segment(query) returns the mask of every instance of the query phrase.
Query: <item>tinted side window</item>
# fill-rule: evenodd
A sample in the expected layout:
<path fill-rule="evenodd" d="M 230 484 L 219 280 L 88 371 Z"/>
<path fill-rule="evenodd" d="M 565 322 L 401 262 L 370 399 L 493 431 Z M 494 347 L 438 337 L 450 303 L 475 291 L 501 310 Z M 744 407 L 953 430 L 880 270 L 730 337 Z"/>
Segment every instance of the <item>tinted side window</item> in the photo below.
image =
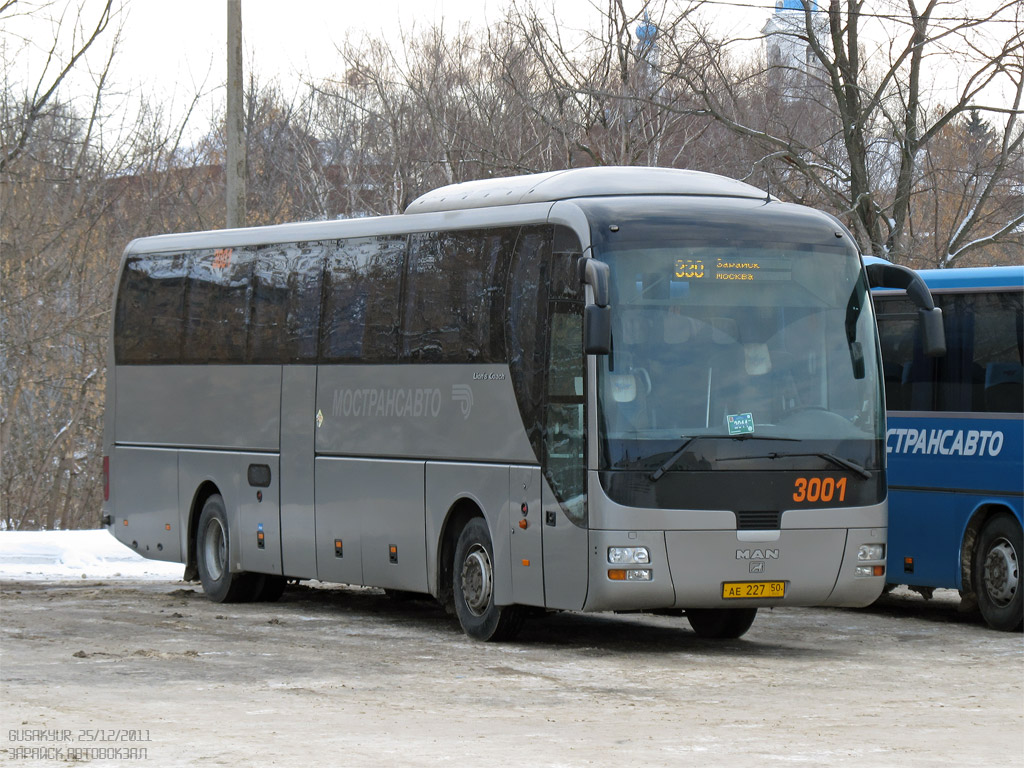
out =
<path fill-rule="evenodd" d="M 880 341 L 886 409 L 890 411 L 917 410 L 932 410 L 934 406 L 934 359 L 922 356 L 917 309 L 908 299 L 890 297 L 875 299 L 877 321 Z"/>
<path fill-rule="evenodd" d="M 261 247 L 256 252 L 252 270 L 252 304 L 249 328 L 249 362 L 273 364 L 316 362 L 319 329 L 324 247 L 319 242 L 278 245 Z"/>
<path fill-rule="evenodd" d="M 337 241 L 327 247 L 324 294 L 324 310 L 320 356 L 323 362 L 394 363 L 397 358 L 397 334 L 399 297 L 406 242 L 405 236 L 359 238 Z"/>
<path fill-rule="evenodd" d="M 1021 294 L 1008 292 L 970 294 L 938 294 L 935 302 L 942 310 L 948 351 L 944 358 L 924 358 L 921 348 L 916 309 L 906 298 L 884 298 L 876 300 L 888 410 L 904 410 L 962 412 L 1021 412 L 1024 407 L 1023 371 L 1024 341 Z"/>
<path fill-rule="evenodd" d="M 539 461 L 542 453 L 544 372 L 546 351 L 544 330 L 545 326 L 548 294 L 548 271 L 551 253 L 552 227 L 532 227 L 523 229 L 516 245 L 509 274 L 506 302 L 506 352 L 511 379 L 525 429 Z"/>
<path fill-rule="evenodd" d="M 182 363 L 245 363 L 249 315 L 253 250 L 244 248 L 205 249 L 192 252 L 186 294 L 185 334 Z"/>
<path fill-rule="evenodd" d="M 487 230 L 415 234 L 411 236 L 405 293 L 402 338 L 402 356 L 404 360 L 445 363 L 499 362 L 504 360 L 502 311 L 508 261 L 514 242 L 514 230 Z"/>
<path fill-rule="evenodd" d="M 149 254 L 130 258 L 125 264 L 119 289 L 115 322 L 115 360 L 117 364 L 176 363 L 181 352 L 182 324 L 187 266 L 187 260 L 184 254 Z"/>
<path fill-rule="evenodd" d="M 1024 369 L 1022 363 L 1024 342 L 1022 324 L 1022 294 L 1010 292 L 991 292 L 938 297 L 944 314 L 948 354 L 939 364 L 938 397 L 940 410 L 1021 413 L 1024 408 Z"/>

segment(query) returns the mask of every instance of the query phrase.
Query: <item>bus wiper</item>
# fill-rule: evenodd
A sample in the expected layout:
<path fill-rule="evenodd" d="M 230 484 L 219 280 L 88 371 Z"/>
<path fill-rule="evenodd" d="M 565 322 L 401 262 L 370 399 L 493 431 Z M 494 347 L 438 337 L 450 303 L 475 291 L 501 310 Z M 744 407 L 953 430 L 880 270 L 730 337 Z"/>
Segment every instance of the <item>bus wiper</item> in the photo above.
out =
<path fill-rule="evenodd" d="M 697 439 L 695 435 L 687 438 L 672 456 L 668 459 L 657 469 L 648 476 L 652 483 L 658 481 L 664 475 L 667 470 L 679 460 L 687 448 L 693 441 Z"/>
<path fill-rule="evenodd" d="M 870 479 L 871 475 L 865 468 L 857 463 L 830 453 L 822 452 L 800 453 L 780 453 L 775 452 L 768 454 L 721 458 L 717 461 L 732 461 L 752 459 L 775 459 L 793 457 L 815 457 L 824 459 L 832 463 L 855 473 L 865 479 Z"/>
<path fill-rule="evenodd" d="M 774 437 L 756 436 L 752 434 L 744 434 L 740 435 L 697 435 L 688 437 L 672 456 L 668 459 L 657 469 L 649 475 L 650 482 L 657 482 L 681 457 L 689 445 L 696 440 L 704 439 L 713 440 L 722 440 L 721 439 L 742 441 L 754 437 L 764 440 L 797 441 L 797 438 Z"/>

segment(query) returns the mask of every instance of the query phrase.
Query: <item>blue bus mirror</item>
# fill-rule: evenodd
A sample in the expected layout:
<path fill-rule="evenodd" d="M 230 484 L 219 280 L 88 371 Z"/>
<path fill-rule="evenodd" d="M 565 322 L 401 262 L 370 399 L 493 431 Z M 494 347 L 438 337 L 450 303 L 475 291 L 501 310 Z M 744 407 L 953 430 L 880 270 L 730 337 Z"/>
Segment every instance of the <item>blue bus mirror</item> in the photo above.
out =
<path fill-rule="evenodd" d="M 611 341 L 611 312 L 609 307 L 592 304 L 585 307 L 584 324 L 584 350 L 586 354 L 601 355 L 606 355 L 610 353 Z"/>
<path fill-rule="evenodd" d="M 891 288 L 905 290 L 909 299 L 917 306 L 924 354 L 931 357 L 946 355 L 946 348 L 941 309 L 935 307 L 930 291 L 922 278 L 913 270 L 903 266 L 882 262 L 873 262 L 865 266 L 870 286 L 874 288 Z"/>
<path fill-rule="evenodd" d="M 923 351 L 926 356 L 933 357 L 940 357 L 946 355 L 946 348 L 942 312 L 940 308 L 935 307 L 931 309 L 919 309 L 918 312 Z"/>

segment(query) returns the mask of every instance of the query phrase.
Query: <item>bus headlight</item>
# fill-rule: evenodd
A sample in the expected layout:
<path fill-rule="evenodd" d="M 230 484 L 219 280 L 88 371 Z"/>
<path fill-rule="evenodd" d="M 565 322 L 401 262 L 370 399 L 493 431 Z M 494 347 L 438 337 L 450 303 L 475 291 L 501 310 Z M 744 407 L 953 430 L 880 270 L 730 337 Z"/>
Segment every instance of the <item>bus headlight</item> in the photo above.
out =
<path fill-rule="evenodd" d="M 648 564 L 650 560 L 649 550 L 645 547 L 608 547 L 608 562 L 612 564 Z"/>
<path fill-rule="evenodd" d="M 859 561 L 875 561 L 884 560 L 885 556 L 885 544 L 862 544 L 859 548 L 857 557 Z"/>

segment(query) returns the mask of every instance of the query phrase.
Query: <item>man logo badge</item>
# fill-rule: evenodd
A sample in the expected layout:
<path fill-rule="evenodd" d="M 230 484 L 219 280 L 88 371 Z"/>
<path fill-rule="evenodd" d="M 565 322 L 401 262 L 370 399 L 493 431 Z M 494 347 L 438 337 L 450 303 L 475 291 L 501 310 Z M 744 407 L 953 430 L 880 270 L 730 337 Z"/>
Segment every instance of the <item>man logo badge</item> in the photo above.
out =
<path fill-rule="evenodd" d="M 462 415 L 464 419 L 468 419 L 473 406 L 473 394 L 470 386 L 462 384 L 457 384 L 452 386 L 452 400 L 460 404 Z"/>

